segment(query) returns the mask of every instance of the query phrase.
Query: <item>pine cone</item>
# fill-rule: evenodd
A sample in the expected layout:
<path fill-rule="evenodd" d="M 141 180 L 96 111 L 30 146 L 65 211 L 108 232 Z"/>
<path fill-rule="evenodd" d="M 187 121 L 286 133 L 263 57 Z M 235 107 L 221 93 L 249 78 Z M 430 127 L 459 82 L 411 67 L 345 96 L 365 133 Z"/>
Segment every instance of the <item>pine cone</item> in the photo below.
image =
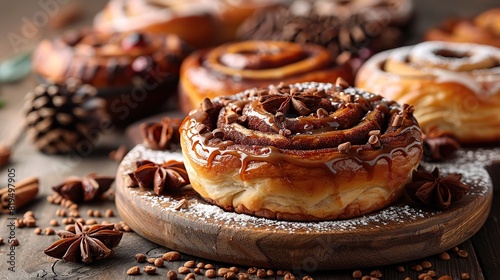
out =
<path fill-rule="evenodd" d="M 105 102 L 101 99 L 95 97 L 96 93 L 96 89 L 89 85 L 81 85 L 75 81 L 68 81 L 66 85 L 54 84 L 43 84 L 38 86 L 31 92 L 26 95 L 26 124 L 28 135 L 38 149 L 43 152 L 49 154 L 64 154 L 75 150 L 77 151 L 81 150 L 86 152 L 93 149 L 98 139 L 94 139 L 96 133 L 88 133 L 93 129 L 97 129 L 100 120 L 106 116 L 104 112 L 104 106 Z"/>

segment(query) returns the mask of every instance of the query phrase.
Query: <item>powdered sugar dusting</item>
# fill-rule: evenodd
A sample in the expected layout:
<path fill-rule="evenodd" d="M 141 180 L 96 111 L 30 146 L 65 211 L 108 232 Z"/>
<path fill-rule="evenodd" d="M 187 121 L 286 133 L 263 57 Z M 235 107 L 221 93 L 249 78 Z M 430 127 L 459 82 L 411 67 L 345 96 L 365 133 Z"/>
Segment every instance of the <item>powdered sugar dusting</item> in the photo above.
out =
<path fill-rule="evenodd" d="M 346 220 L 315 222 L 297 222 L 279 221 L 230 212 L 226 212 L 217 206 L 206 203 L 197 195 L 190 195 L 188 201 L 189 207 L 185 209 L 175 210 L 176 205 L 180 198 L 165 196 L 157 196 L 151 191 L 135 189 L 133 193 L 154 207 L 161 208 L 161 212 L 172 212 L 207 223 L 216 223 L 221 226 L 236 228 L 244 228 L 283 233 L 342 233 L 357 230 L 380 228 L 390 223 L 392 227 L 399 224 L 402 226 L 409 221 L 419 221 L 436 215 L 440 212 L 429 212 L 404 204 L 394 205 L 380 211 L 360 217 Z M 443 174 L 454 173 L 462 173 L 463 181 L 472 187 L 467 195 L 472 196 L 483 195 L 491 191 L 492 187 L 491 179 L 483 166 L 487 165 L 496 160 L 500 160 L 500 148 L 487 150 L 459 150 L 456 159 L 437 164 L 423 163 L 424 167 L 430 170 L 435 167 L 439 168 Z M 135 161 L 139 159 L 146 159 L 159 163 L 169 159 L 182 160 L 182 155 L 180 151 L 157 151 L 151 150 L 139 144 L 123 160 L 121 168 L 124 176 L 135 169 Z"/>

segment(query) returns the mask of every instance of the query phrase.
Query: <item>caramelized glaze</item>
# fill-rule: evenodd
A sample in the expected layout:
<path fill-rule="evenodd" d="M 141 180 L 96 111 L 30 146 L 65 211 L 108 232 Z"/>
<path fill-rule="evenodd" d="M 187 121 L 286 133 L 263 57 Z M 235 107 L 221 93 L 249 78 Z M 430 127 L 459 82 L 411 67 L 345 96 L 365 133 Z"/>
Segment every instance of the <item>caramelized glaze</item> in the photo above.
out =
<path fill-rule="evenodd" d="M 340 104 L 339 109 L 331 111 L 329 117 L 320 119 L 313 113 L 306 116 L 297 116 L 287 117 L 291 122 L 303 124 L 312 123 L 316 128 L 305 133 L 298 131 L 287 137 L 281 137 L 277 131 L 262 132 L 246 127 L 242 124 L 234 123 L 228 124 L 224 122 L 224 108 L 221 104 L 235 102 L 239 104 L 245 103 L 245 109 L 241 112 L 248 115 L 262 117 L 265 124 L 271 127 L 276 127 L 273 118 L 273 114 L 262 109 L 258 96 L 251 96 L 251 90 L 232 97 L 224 97 L 213 100 L 216 108 L 220 108 L 218 113 L 195 110 L 186 119 L 183 125 L 188 137 L 191 151 L 206 162 L 207 169 L 211 167 L 217 157 L 230 156 L 240 161 L 240 177 L 245 181 L 245 171 L 250 163 L 263 161 L 279 167 L 283 161 L 303 167 L 318 167 L 335 174 L 334 164 L 342 160 L 350 159 L 361 165 L 373 177 L 373 168 L 379 160 L 385 160 L 390 167 L 392 163 L 392 158 L 395 153 L 402 153 L 405 157 L 411 149 L 421 147 L 420 129 L 413 116 L 408 115 L 400 127 L 392 127 L 391 124 L 396 115 L 402 115 L 403 109 L 393 102 L 372 94 L 352 88 L 348 88 L 341 91 L 334 90 L 332 84 L 313 84 L 314 87 L 326 89 L 328 95 L 326 99 Z M 359 108 L 360 102 L 368 101 L 369 107 L 364 108 L 364 114 L 355 119 L 355 123 L 342 124 L 332 125 L 332 120 L 341 120 L 343 115 L 348 115 Z M 381 147 L 373 148 L 367 143 L 369 131 L 378 129 L 383 130 L 380 139 Z M 223 140 L 214 137 L 211 131 L 218 128 L 227 131 L 233 131 L 227 127 L 236 127 L 243 132 L 232 139 L 233 134 L 226 133 Z M 339 152 L 338 145 L 346 142 L 354 143 L 348 154 Z M 337 97 L 345 93 L 354 95 L 354 102 L 348 103 Z M 209 125 L 209 132 L 199 133 L 196 128 L 197 124 L 205 124 Z M 302 92 L 307 89 L 307 85 L 303 84 L 289 85 L 299 88 Z M 372 124 L 363 131 L 355 129 L 364 123 Z M 296 146 L 308 148 L 296 150 Z M 300 145 L 294 144 L 294 142 L 304 142 Z M 269 137 L 265 141 L 262 137 Z M 372 118 L 376 115 L 377 119 Z"/>

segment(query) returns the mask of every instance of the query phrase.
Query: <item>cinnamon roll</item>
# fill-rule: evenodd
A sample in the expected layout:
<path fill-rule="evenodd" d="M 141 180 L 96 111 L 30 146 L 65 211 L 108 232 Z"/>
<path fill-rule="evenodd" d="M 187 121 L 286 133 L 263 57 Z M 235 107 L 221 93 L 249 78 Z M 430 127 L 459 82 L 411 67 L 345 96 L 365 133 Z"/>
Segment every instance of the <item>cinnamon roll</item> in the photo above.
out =
<path fill-rule="evenodd" d="M 217 25 L 217 21 L 215 15 L 215 6 L 211 1 L 201 0 L 165 1 L 125 0 L 110 0 L 104 9 L 94 18 L 94 27 L 101 32 L 109 33 L 137 31 L 144 32 L 166 34 L 175 34 L 194 47 L 206 47 L 215 43 Z"/>
<path fill-rule="evenodd" d="M 226 42 L 236 40 L 236 31 L 243 21 L 256 11 L 272 7 L 282 0 L 247 0 L 243 1 L 219 0 L 110 0 L 106 7 L 94 19 L 95 28 L 103 32 L 119 32 L 142 31 L 165 34 L 175 34 L 194 47 L 199 48 L 207 47 Z"/>
<path fill-rule="evenodd" d="M 61 84 L 65 84 L 68 79 L 77 80 L 98 88 L 98 96 L 106 99 L 109 113 L 118 121 L 131 121 L 159 109 L 165 101 L 168 93 L 173 93 L 166 88 L 175 88 L 182 60 L 190 53 L 191 48 L 175 35 L 158 35 L 137 32 L 106 34 L 88 30 L 81 30 L 67 33 L 60 37 L 53 40 L 45 40 L 40 43 L 33 55 L 33 72 L 43 81 Z"/>
<path fill-rule="evenodd" d="M 318 45 L 308 44 L 303 45 L 280 41 L 241 41 L 222 45 L 215 48 L 196 52 L 187 57 L 181 67 L 181 74 L 179 87 L 180 101 L 180 107 L 186 113 L 199 106 L 200 102 L 206 97 L 210 98 L 238 93 L 248 88 L 263 86 L 281 81 L 290 83 L 310 81 L 323 82 L 330 82 L 341 76 L 350 81 L 354 80 L 351 69 L 347 64 L 340 64 L 335 61 L 337 57 L 332 56 L 326 49 Z"/>
<path fill-rule="evenodd" d="M 500 118 L 498 114 L 500 107 L 500 49 L 494 47 L 474 44 L 439 42 L 426 42 L 380 53 L 374 56 L 362 66 L 356 79 L 357 86 L 400 102 L 414 105 L 417 110 L 415 115 L 424 131 L 428 132 L 434 129 L 439 132 L 454 134 L 461 143 L 475 143 L 496 142 L 500 141 Z"/>
<path fill-rule="evenodd" d="M 341 55 L 349 58 L 354 57 L 358 60 L 364 60 L 375 52 L 399 46 L 404 39 L 403 27 L 409 23 L 413 10 L 413 4 L 411 0 L 380 0 L 370 1 L 362 0 L 342 1 L 319 0 L 315 1 L 290 1 L 278 8 L 259 11 L 244 21 L 238 32 L 241 39 L 248 40 L 280 40 L 301 43 L 313 43 L 325 46 L 334 56 Z"/>
<path fill-rule="evenodd" d="M 226 210 L 274 219 L 306 221 L 350 218 L 372 212 L 390 205 L 402 195 L 405 183 L 411 179 L 411 173 L 418 165 L 422 156 L 422 146 L 421 131 L 413 115 L 413 106 L 401 106 L 380 96 L 352 87 L 339 80 L 336 85 L 317 83 L 278 84 L 261 89 L 252 89 L 230 96 L 204 100 L 200 108 L 192 111 L 181 126 L 181 143 L 184 161 L 193 188 L 206 200 Z"/>
<path fill-rule="evenodd" d="M 446 21 L 440 26 L 432 28 L 425 33 L 425 40 L 432 41 L 466 42 L 482 44 L 500 47 L 500 8 L 495 8 L 486 11 L 480 14 L 476 17 L 472 19 L 450 19 Z"/>

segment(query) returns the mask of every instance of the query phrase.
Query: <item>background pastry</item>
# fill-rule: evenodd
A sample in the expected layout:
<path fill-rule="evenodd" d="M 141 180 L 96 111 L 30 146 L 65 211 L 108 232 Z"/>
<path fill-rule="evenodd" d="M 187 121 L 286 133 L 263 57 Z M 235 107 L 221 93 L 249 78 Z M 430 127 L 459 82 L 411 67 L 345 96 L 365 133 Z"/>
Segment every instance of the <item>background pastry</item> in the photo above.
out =
<path fill-rule="evenodd" d="M 214 98 L 218 96 L 231 95 L 249 88 L 263 86 L 281 81 L 291 83 L 309 81 L 330 82 L 341 76 L 349 81 L 353 79 L 351 68 L 336 62 L 337 57 L 333 56 L 322 46 L 310 44 L 302 45 L 294 43 L 273 41 L 242 41 L 222 45 L 212 49 L 194 52 L 182 63 L 179 90 L 182 110 L 187 113 L 198 106 L 205 97 Z"/>
<path fill-rule="evenodd" d="M 201 107 L 191 113 L 185 120 L 181 128 L 181 144 L 186 168 L 193 188 L 206 200 L 227 210 L 275 219 L 294 220 L 322 220 L 354 217 L 380 209 L 397 200 L 403 192 L 405 183 L 411 179 L 411 173 L 418 165 L 422 156 L 421 132 L 413 115 L 413 106 L 401 107 L 396 103 L 370 93 L 349 86 L 340 79 L 336 86 L 329 84 L 306 83 L 291 85 L 282 84 L 259 90 L 253 89 L 231 96 L 204 100 Z"/>
<path fill-rule="evenodd" d="M 356 79 L 356 86 L 372 91 L 399 102 L 411 104 L 417 109 L 415 115 L 424 131 L 428 132 L 432 130 L 454 134 L 461 143 L 498 142 L 500 138 L 500 117 L 498 113 L 500 106 L 500 49 L 483 45 L 460 43 L 432 42 L 425 42 L 416 45 L 383 52 L 375 55 L 362 66 Z"/>
<path fill-rule="evenodd" d="M 254 0 L 242 1 L 220 0 L 184 0 L 180 1 L 172 0 L 110 0 L 105 9 L 96 16 L 94 22 L 95 29 L 105 32 L 116 32 L 145 31 L 153 33 L 175 34 L 195 48 L 201 48 L 215 45 L 219 43 L 230 41 L 235 39 L 236 30 L 246 18 L 259 9 L 264 9 L 274 5 L 280 0 Z"/>
<path fill-rule="evenodd" d="M 466 42 L 490 45 L 496 47 L 500 47 L 500 8 L 496 8 L 485 11 L 472 19 L 450 19 L 446 21 L 440 26 L 429 29 L 425 35 L 425 40 L 432 41 Z"/>
<path fill-rule="evenodd" d="M 180 66 L 182 61 L 192 49 L 175 35 L 158 35 L 137 32 L 106 34 L 88 30 L 82 30 L 68 33 L 54 40 L 45 40 L 40 43 L 33 55 L 33 72 L 44 82 L 63 84 L 69 79 L 75 79 L 93 86 L 99 90 L 96 96 L 106 98 L 108 111 L 116 123 L 126 123 L 154 112 L 162 107 L 165 103 L 166 99 L 176 85 Z"/>
<path fill-rule="evenodd" d="M 259 11 L 245 21 L 238 31 L 241 39 L 250 40 L 281 40 L 302 43 L 314 43 L 322 45 L 331 51 L 334 56 L 343 55 L 347 59 L 354 57 L 365 59 L 374 52 L 399 46 L 404 38 L 402 29 L 410 20 L 413 9 L 412 1 L 408 0 L 395 1 L 383 0 L 368 1 L 364 0 L 346 1 L 331 1 L 322 0 L 318 1 L 293 1 L 277 8 Z"/>
<path fill-rule="evenodd" d="M 215 43 L 217 22 L 214 16 L 214 7 L 211 1 L 198 0 L 178 1 L 158 1 L 136 0 L 110 0 L 102 12 L 96 15 L 94 21 L 94 25 L 97 30 L 108 33 L 138 31 L 165 34 L 175 34 L 194 47 L 204 47 L 209 46 Z"/>

